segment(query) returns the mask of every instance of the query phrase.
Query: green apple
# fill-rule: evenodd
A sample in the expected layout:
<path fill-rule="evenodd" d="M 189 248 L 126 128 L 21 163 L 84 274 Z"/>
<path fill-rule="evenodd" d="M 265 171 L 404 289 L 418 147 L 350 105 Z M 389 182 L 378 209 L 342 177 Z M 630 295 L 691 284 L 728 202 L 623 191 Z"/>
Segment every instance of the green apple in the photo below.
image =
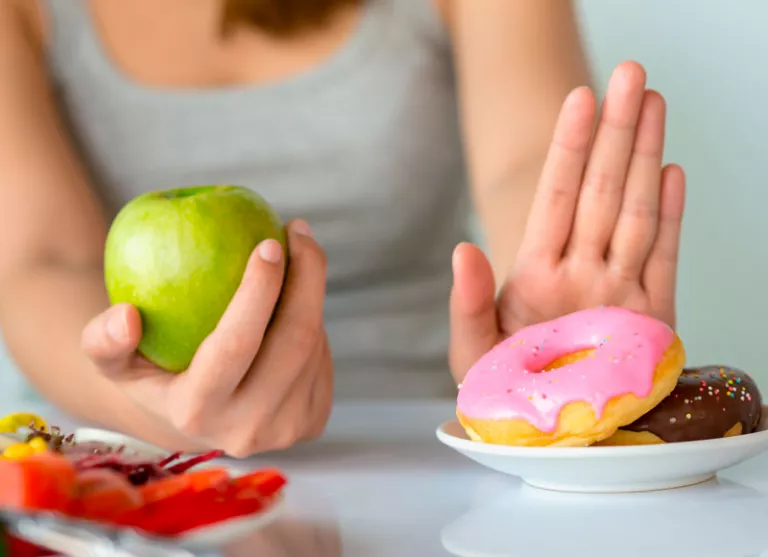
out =
<path fill-rule="evenodd" d="M 143 334 L 138 350 L 148 360 L 169 372 L 181 372 L 187 369 L 200 344 L 214 330 L 240 283 L 249 257 L 256 245 L 268 238 L 279 240 L 287 256 L 285 229 L 278 214 L 261 196 L 246 188 L 229 185 L 210 185 L 146 193 L 133 199 L 122 208 L 113 221 L 106 241 L 104 268 L 107 293 L 112 304 L 129 303 L 138 309 L 142 318 Z"/>

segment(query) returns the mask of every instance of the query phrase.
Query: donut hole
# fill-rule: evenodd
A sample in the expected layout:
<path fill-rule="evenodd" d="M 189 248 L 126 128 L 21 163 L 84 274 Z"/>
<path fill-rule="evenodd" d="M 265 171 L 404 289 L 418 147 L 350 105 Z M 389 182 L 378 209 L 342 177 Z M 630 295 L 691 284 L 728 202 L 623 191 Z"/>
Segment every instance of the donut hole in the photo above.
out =
<path fill-rule="evenodd" d="M 560 357 L 551 362 L 544 367 L 540 372 L 548 372 L 575 363 L 588 357 L 594 357 L 596 349 L 593 348 L 584 350 L 568 354 Z"/>

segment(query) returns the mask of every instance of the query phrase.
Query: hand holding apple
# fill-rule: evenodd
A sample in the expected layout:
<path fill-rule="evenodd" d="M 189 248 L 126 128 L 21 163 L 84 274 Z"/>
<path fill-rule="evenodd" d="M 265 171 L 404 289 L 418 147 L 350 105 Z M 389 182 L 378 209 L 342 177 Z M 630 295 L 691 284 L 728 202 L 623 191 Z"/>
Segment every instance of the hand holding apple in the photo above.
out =
<path fill-rule="evenodd" d="M 287 226 L 287 242 L 290 264 L 286 266 L 286 254 L 279 240 L 268 237 L 246 254 L 244 269 L 221 316 L 199 345 L 184 373 L 170 373 L 141 357 L 137 351 L 143 337 L 142 316 L 134 304 L 118 303 L 93 319 L 83 331 L 83 347 L 98 369 L 117 385 L 140 407 L 166 424 L 175 437 L 183 439 L 186 450 L 220 449 L 235 457 L 245 457 L 257 452 L 285 448 L 301 440 L 317 437 L 323 430 L 330 414 L 332 398 L 333 369 L 330 351 L 322 320 L 325 291 L 325 255 L 305 222 L 296 220 Z M 181 363 L 183 353 L 150 344 L 146 353 L 151 357 L 172 359 Z M 182 307 L 167 306 L 169 312 L 183 321 L 184 313 L 201 302 L 196 299 L 185 305 L 182 298 L 174 298 Z M 174 332 L 159 327 L 171 339 Z"/>

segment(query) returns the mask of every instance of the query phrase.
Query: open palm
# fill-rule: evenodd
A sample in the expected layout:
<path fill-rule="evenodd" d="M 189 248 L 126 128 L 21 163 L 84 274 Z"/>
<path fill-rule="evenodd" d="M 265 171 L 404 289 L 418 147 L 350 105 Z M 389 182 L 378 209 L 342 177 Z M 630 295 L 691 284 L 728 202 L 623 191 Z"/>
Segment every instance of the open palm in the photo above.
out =
<path fill-rule="evenodd" d="M 613 74 L 595 133 L 592 134 L 597 106 L 593 95 L 586 87 L 573 90 L 564 103 L 536 193 L 516 265 L 495 299 L 495 286 L 490 265 L 481 250 L 467 243 L 458 247 L 454 256 L 454 286 L 451 302 L 452 316 L 451 365 L 455 378 L 460 381 L 470 366 L 496 343 L 525 326 L 601 304 L 627 307 L 656 317 L 674 326 L 677 261 L 684 200 L 685 177 L 678 165 L 662 166 L 665 122 L 665 102 L 659 93 L 645 89 L 645 72 L 637 63 L 622 63 Z"/>

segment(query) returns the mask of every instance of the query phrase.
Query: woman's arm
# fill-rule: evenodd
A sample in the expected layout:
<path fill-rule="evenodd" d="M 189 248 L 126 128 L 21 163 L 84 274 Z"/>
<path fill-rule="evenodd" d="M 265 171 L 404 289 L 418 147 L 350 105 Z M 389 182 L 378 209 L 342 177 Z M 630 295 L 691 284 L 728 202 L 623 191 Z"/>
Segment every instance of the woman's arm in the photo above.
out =
<path fill-rule="evenodd" d="M 100 374 L 81 349 L 81 332 L 88 321 L 108 307 L 103 278 L 102 257 L 107 225 L 100 206 L 60 124 L 43 64 L 43 55 L 14 2 L 1 2 L 0 10 L 0 169 L 0 327 L 11 355 L 41 393 L 57 405 L 79 417 L 126 431 L 156 431 L 159 437 L 163 432 L 155 420 L 136 408 L 113 383 Z"/>
<path fill-rule="evenodd" d="M 498 285 L 508 274 L 517 253 L 534 193 L 562 103 L 571 90 L 590 81 L 587 61 L 583 52 L 573 6 L 569 0 L 445 0 L 444 6 L 453 41 L 458 71 L 462 117 L 474 203 L 482 224 Z"/>
<path fill-rule="evenodd" d="M 108 223 L 68 142 L 53 103 L 39 47 L 8 0 L 0 4 L 0 169 L 0 325 L 12 355 L 39 390 L 53 402 L 74 415 L 129 434 L 173 451 L 225 450 L 230 456 L 243 457 L 257 452 L 280 449 L 321 434 L 329 417 L 333 398 L 333 363 L 322 321 L 325 286 L 325 255 L 305 222 L 295 220 L 287 225 L 291 264 L 286 273 L 281 262 L 283 251 L 275 240 L 266 240 L 254 249 L 235 295 L 212 333 L 203 341 L 185 374 L 174 375 L 134 358 L 142 327 L 137 309 L 124 303 L 110 307 L 104 286 L 102 257 Z"/>

